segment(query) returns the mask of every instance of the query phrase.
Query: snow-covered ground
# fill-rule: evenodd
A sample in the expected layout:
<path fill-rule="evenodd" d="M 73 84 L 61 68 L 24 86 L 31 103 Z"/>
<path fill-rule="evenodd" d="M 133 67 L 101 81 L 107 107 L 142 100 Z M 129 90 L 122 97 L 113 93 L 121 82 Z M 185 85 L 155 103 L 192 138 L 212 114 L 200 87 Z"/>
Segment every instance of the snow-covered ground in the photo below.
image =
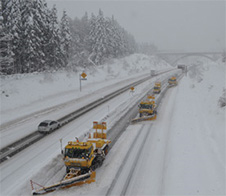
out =
<path fill-rule="evenodd" d="M 166 157 L 167 161 L 166 170 L 164 180 L 164 189 L 163 194 L 180 195 L 226 195 L 226 174 L 225 169 L 226 165 L 225 158 L 225 131 L 225 107 L 220 109 L 218 102 L 225 86 L 225 80 L 226 68 L 224 63 L 210 63 L 189 72 L 188 77 L 183 79 L 178 89 L 177 95 L 175 99 L 176 104 L 173 113 L 171 124 L 168 128 L 171 133 L 168 139 L 168 152 Z"/>
<path fill-rule="evenodd" d="M 59 72 L 53 73 L 24 75 L 17 75 L 13 77 L 2 78 L 1 89 L 1 133 L 0 137 L 1 141 L 0 148 L 1 148 L 29 134 L 37 129 L 37 125 L 42 121 L 48 119 L 56 120 L 67 114 L 72 112 L 87 104 L 108 94 L 120 88 L 124 85 L 129 84 L 144 77 L 149 75 L 151 69 L 162 70 L 171 68 L 168 64 L 153 57 L 135 54 L 125 58 L 114 61 L 107 65 L 104 65 L 95 69 L 85 71 L 88 79 L 87 81 L 82 81 L 82 92 L 80 92 L 78 74 L 65 72 L 57 73 Z"/>
<path fill-rule="evenodd" d="M 194 67 L 180 82 L 178 86 L 168 90 L 159 109 L 157 120 L 152 122 L 146 122 L 129 126 L 118 140 L 109 153 L 102 167 L 97 170 L 96 182 L 78 187 L 72 187 L 66 190 L 60 190 L 48 195 L 98 195 L 113 194 L 118 195 L 122 193 L 129 195 L 226 195 L 225 184 L 225 108 L 220 108 L 218 104 L 219 97 L 222 96 L 222 91 L 225 86 L 225 65 L 221 63 L 208 63 L 198 68 Z M 106 66 L 99 70 L 91 73 L 87 70 L 88 80 L 83 82 L 83 92 L 79 92 L 78 76 L 68 73 L 68 78 L 64 78 L 65 73 L 48 74 L 45 80 L 41 75 L 31 76 L 26 80 L 18 79 L 15 84 L 15 79 L 7 78 L 1 81 L 1 114 L 6 124 L 8 115 L 23 110 L 22 115 L 27 115 L 46 107 L 51 103 L 54 105 L 87 95 L 98 89 L 102 88 L 130 77 L 140 76 L 148 73 L 159 63 L 154 59 L 150 59 L 146 56 L 140 55 L 134 55 L 126 59 L 121 59 L 114 63 L 115 69 Z M 1 195 L 29 195 L 31 190 L 29 184 L 30 178 L 41 183 L 56 182 L 61 179 L 65 172 L 60 154 L 60 145 L 56 141 L 63 137 L 65 142 L 77 134 L 83 134 L 82 130 L 88 130 L 93 120 L 101 119 L 108 114 L 110 120 L 117 112 L 122 113 L 122 106 L 118 102 L 122 102 L 124 107 L 130 107 L 123 103 L 128 95 L 123 95 L 110 103 L 112 107 L 108 113 L 108 103 L 71 123 L 54 133 L 16 155 L 16 156 L 0 165 L 1 173 Z M 139 160 L 134 160 L 137 149 L 143 149 L 139 156 Z M 145 87 L 139 87 L 138 94 L 129 100 L 135 99 Z M 27 90 L 33 90 L 30 95 L 25 96 Z M 116 175 L 121 167 L 123 175 Z M 117 189 L 117 182 L 121 185 L 123 189 Z M 29 105 L 29 110 L 24 109 L 24 104 Z M 161 61 L 162 69 L 167 68 Z M 126 67 L 121 70 L 119 64 Z M 131 69 L 135 72 L 141 71 L 133 75 Z M 129 157 L 129 152 L 135 156 Z M 135 141 L 136 147 L 132 147 Z M 137 68 L 128 69 L 133 66 Z M 150 87 L 149 81 L 146 85 Z M 16 98 L 20 100 L 14 102 Z M 15 116 L 11 120 L 19 117 Z"/>
<path fill-rule="evenodd" d="M 145 75 L 146 74 L 150 74 L 150 70 L 154 69 L 157 70 L 161 70 L 171 68 L 167 63 L 156 58 L 140 54 L 135 54 L 121 59 L 117 59 L 107 64 L 91 69 L 86 70 L 82 69 L 78 72 L 66 72 L 68 71 L 51 73 L 39 73 L 24 75 L 5 76 L 1 76 L 1 82 L 0 86 L 1 92 L 1 100 L 0 104 L 1 117 L 0 121 L 1 125 L 16 119 L 50 107 L 62 103 L 64 103 L 70 100 L 83 97 L 97 90 L 127 79 Z M 80 93 L 79 76 L 84 71 L 87 75 L 87 80 L 82 82 L 82 90 Z"/>

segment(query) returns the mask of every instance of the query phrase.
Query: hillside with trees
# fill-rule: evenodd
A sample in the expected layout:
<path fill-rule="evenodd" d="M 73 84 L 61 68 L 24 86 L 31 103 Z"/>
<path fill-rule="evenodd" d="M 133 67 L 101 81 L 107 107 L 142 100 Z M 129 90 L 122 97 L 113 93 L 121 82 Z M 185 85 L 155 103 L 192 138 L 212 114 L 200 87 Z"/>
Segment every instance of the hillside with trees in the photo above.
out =
<path fill-rule="evenodd" d="M 94 66 L 100 65 L 110 58 L 116 58 L 126 56 L 135 52 L 138 50 L 138 45 L 133 36 L 126 31 L 117 21 L 113 15 L 111 18 L 105 17 L 103 11 L 99 10 L 98 15 L 85 13 L 83 17 L 72 19 L 68 17 L 66 11 L 63 12 L 62 18 L 58 21 L 57 14 L 57 10 L 55 6 L 50 10 L 44 0 L 2 0 L 0 10 L 0 63 L 1 65 L 0 74 L 10 74 L 23 73 L 42 72 L 48 70 L 71 69 L 76 70 L 77 66 L 81 67 Z"/>

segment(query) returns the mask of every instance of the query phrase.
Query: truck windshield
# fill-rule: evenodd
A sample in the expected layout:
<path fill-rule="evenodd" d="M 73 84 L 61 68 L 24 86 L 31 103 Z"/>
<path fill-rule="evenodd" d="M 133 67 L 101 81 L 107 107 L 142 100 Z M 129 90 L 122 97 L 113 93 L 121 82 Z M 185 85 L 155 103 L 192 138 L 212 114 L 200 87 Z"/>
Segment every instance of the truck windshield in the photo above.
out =
<path fill-rule="evenodd" d="M 89 154 L 87 155 L 89 156 L 91 152 L 91 148 L 87 149 L 71 148 L 67 149 L 65 149 L 65 156 L 68 156 L 70 158 L 80 158 L 85 157 L 83 158 L 88 157 L 85 155 Z"/>
<path fill-rule="evenodd" d="M 144 104 L 140 104 L 140 108 L 143 109 L 152 109 L 152 105 Z"/>
<path fill-rule="evenodd" d="M 154 87 L 155 91 L 156 90 L 160 89 L 160 87 Z"/>

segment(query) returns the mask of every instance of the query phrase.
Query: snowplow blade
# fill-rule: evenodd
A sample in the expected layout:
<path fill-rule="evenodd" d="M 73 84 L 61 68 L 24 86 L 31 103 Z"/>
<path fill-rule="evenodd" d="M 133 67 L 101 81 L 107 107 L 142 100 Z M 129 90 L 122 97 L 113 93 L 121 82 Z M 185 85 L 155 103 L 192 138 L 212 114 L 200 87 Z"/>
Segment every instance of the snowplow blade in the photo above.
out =
<path fill-rule="evenodd" d="M 168 88 L 172 87 L 177 86 L 177 83 L 171 83 L 173 84 L 168 84 Z"/>
<path fill-rule="evenodd" d="M 151 120 L 155 120 L 157 116 L 156 114 L 153 115 L 140 117 L 138 118 L 132 119 L 131 123 L 135 123 L 145 121 Z"/>
<path fill-rule="evenodd" d="M 50 186 L 44 187 L 38 190 L 33 190 L 32 193 L 34 195 L 40 195 L 55 191 L 55 190 L 60 189 L 68 188 L 74 186 L 82 185 L 83 184 L 95 182 L 95 179 L 96 173 L 97 172 L 93 171 L 92 172 L 74 177 L 73 178 L 65 179 L 67 176 L 61 181 L 60 182 Z"/>

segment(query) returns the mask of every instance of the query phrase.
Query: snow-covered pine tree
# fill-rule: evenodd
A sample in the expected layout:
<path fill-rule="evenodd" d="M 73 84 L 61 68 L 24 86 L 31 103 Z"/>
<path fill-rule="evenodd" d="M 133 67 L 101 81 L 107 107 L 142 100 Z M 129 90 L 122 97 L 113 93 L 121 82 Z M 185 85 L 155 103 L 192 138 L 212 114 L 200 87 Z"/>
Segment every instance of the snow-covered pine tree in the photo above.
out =
<path fill-rule="evenodd" d="M 128 33 L 127 32 L 125 29 L 120 26 L 119 27 L 119 33 L 121 45 L 120 46 L 120 51 L 123 55 L 124 56 L 134 53 L 137 49 L 137 45 L 133 36 Z"/>
<path fill-rule="evenodd" d="M 43 0 L 22 0 L 21 3 L 21 33 L 22 33 L 20 49 L 22 53 L 21 58 L 22 72 L 29 72 L 40 71 L 44 70 L 44 66 L 46 65 L 46 61 L 47 57 L 45 55 L 46 48 L 48 45 L 48 39 L 45 37 L 49 34 L 48 27 L 48 21 L 47 8 Z"/>
<path fill-rule="evenodd" d="M 36 43 L 38 42 L 36 49 L 38 60 L 37 66 L 34 71 L 40 71 L 48 69 L 50 67 L 49 63 L 50 49 L 50 40 L 52 32 L 50 30 L 50 13 L 47 7 L 45 0 L 33 0 L 33 18 L 34 26 L 33 26 L 36 38 Z"/>
<path fill-rule="evenodd" d="M 81 22 L 79 18 L 78 19 L 77 17 L 73 20 L 69 18 L 69 26 L 71 34 L 71 56 L 68 64 L 67 67 L 71 69 L 76 70 L 76 66 L 79 64 L 80 58 L 80 53 L 83 49 L 82 43 L 80 35 Z"/>
<path fill-rule="evenodd" d="M 29 0 L 25 0 L 22 4 L 21 10 L 21 14 L 22 28 L 21 26 L 22 32 L 22 38 L 20 43 L 21 55 L 22 73 L 28 73 L 34 71 L 34 67 L 35 67 L 37 62 L 35 62 L 36 57 L 36 53 L 37 49 L 36 46 L 40 44 L 39 43 L 35 43 L 36 40 L 34 30 L 33 14 L 32 9 L 32 2 Z"/>
<path fill-rule="evenodd" d="M 114 16 L 112 16 L 111 21 L 111 25 L 113 40 L 113 56 L 116 57 L 120 57 L 122 54 L 122 37 L 120 35 L 120 28 L 121 28 L 117 21 L 114 18 Z"/>
<path fill-rule="evenodd" d="M 103 61 L 107 56 L 107 41 L 106 28 L 106 24 L 104 16 L 102 10 L 99 10 L 99 14 L 98 15 L 94 21 L 91 21 L 91 26 L 89 38 L 91 44 L 91 60 L 96 64 L 101 64 Z M 91 20 L 93 19 L 92 17 Z"/>
<path fill-rule="evenodd" d="M 63 66 L 63 61 L 62 63 L 63 56 L 61 49 L 60 34 L 59 26 L 57 18 L 57 10 L 55 5 L 54 5 L 49 16 L 49 35 L 48 54 L 48 63 L 49 67 L 51 67 L 57 69 Z"/>
<path fill-rule="evenodd" d="M 78 65 L 83 66 L 84 68 L 89 65 L 90 62 L 88 61 L 89 55 L 89 38 L 90 26 L 90 22 L 88 17 L 88 13 L 86 12 L 84 16 L 81 19 L 81 28 L 79 29 L 80 35 L 81 50 L 79 54 L 79 61 Z"/>
<path fill-rule="evenodd" d="M 33 12 L 32 1 L 30 0 L 25 0 L 21 2 L 21 36 L 20 45 L 19 47 L 21 51 L 20 60 L 22 67 L 21 73 L 25 73 L 23 72 L 27 73 L 33 71 L 34 71 L 34 69 L 36 62 L 34 62 L 36 58 L 35 59 L 36 53 L 35 55 L 36 47 L 35 38 L 33 16 Z"/>
<path fill-rule="evenodd" d="M 68 65 L 67 64 L 69 60 L 70 55 L 71 57 L 71 35 L 69 27 L 69 21 L 68 17 L 65 10 L 64 12 L 63 10 L 63 15 L 61 21 L 60 28 L 61 48 L 64 60 L 64 65 Z"/>
<path fill-rule="evenodd" d="M 2 3 L 0 6 L 0 73 L 3 74 L 12 74 L 13 72 L 12 62 L 13 62 L 11 47 L 10 46 L 11 38 L 10 34 L 7 34 L 6 28 L 4 24 L 3 25 L 2 7 Z"/>
<path fill-rule="evenodd" d="M 13 61 L 10 67 L 11 70 L 10 73 L 19 73 L 21 68 L 20 62 L 19 59 L 21 52 L 19 48 L 20 40 L 20 27 L 21 23 L 20 4 L 20 0 L 2 0 L 2 11 L 3 21 L 4 31 L 8 36 L 10 39 L 8 46 L 12 52 L 11 52 L 13 60 Z"/>
<path fill-rule="evenodd" d="M 90 58 L 92 55 L 92 47 L 95 43 L 95 31 L 96 21 L 96 17 L 92 12 L 89 24 L 90 25 L 89 29 L 89 33 L 86 47 L 88 50 L 90 54 Z"/>
<path fill-rule="evenodd" d="M 14 9 L 15 9 L 17 4 L 18 4 L 18 0 L 1 0 L 1 5 L 0 3 L 1 9 L 1 14 L 3 18 L 2 17 L 2 22 L 4 25 L 4 29 L 8 34 L 11 31 L 12 27 L 14 24 L 14 18 L 13 18 Z"/>
<path fill-rule="evenodd" d="M 114 25 L 113 27 L 112 20 L 110 18 L 106 18 L 105 22 L 106 34 L 106 40 L 107 46 L 106 57 L 116 57 L 115 50 L 116 52 L 116 34 L 114 30 Z"/>
<path fill-rule="evenodd" d="M 136 50 L 137 52 L 137 45 L 133 36 L 127 32 L 125 31 L 126 47 L 128 54 L 133 54 Z"/>
<path fill-rule="evenodd" d="M 86 43 L 88 35 L 89 35 L 89 31 L 90 25 L 87 12 L 86 12 L 84 16 L 80 19 L 76 17 L 74 20 L 71 20 L 71 30 L 73 39 L 76 41 L 77 49 L 76 51 L 82 52 L 86 47 Z"/>
<path fill-rule="evenodd" d="M 88 13 L 86 12 L 84 16 L 81 19 L 81 37 L 83 48 L 86 50 L 88 50 L 87 44 L 88 46 L 88 40 L 90 29 L 90 22 L 88 17 Z"/>
<path fill-rule="evenodd" d="M 73 54 L 70 60 L 70 68 L 71 66 L 74 70 L 76 66 L 81 66 L 85 67 L 89 64 L 88 61 L 89 54 L 88 49 L 89 51 L 89 45 L 87 42 L 89 34 L 90 23 L 89 22 L 88 15 L 86 12 L 85 15 L 80 19 L 76 17 L 74 20 L 69 20 L 70 24 L 70 28 L 72 40 L 72 54 Z"/>

